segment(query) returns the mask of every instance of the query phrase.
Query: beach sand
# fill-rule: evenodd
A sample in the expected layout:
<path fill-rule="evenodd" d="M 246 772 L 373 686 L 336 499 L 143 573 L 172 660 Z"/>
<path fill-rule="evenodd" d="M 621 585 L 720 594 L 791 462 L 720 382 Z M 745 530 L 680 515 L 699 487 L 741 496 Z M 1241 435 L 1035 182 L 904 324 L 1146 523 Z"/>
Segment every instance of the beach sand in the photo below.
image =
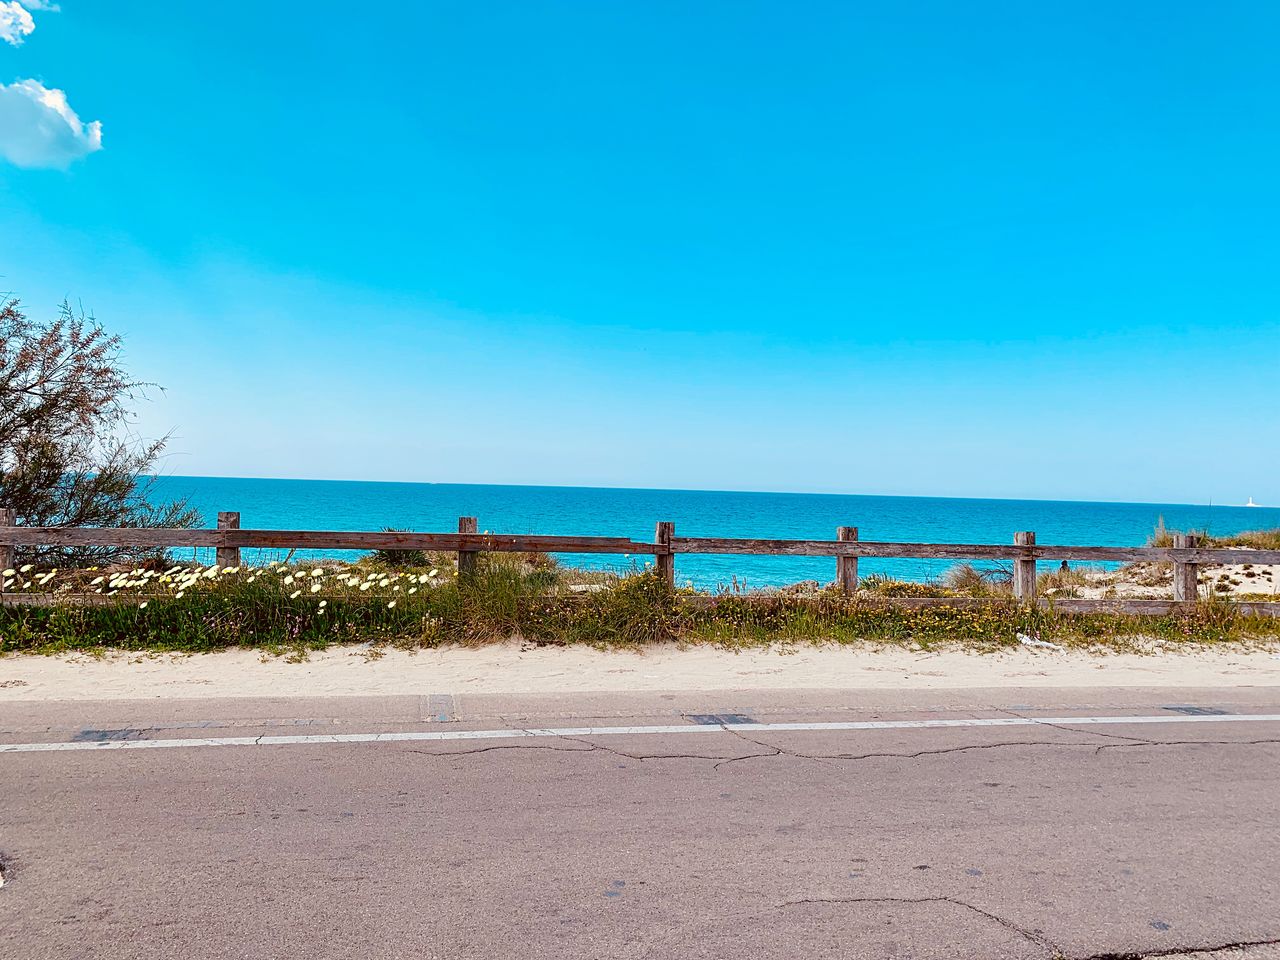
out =
<path fill-rule="evenodd" d="M 1090 581 L 1089 585 L 1078 588 L 1080 598 L 1169 599 L 1172 595 L 1172 566 L 1168 564 L 1136 563 L 1115 572 L 1084 569 Z M 1280 596 L 1280 564 L 1235 564 L 1202 566 L 1199 571 L 1199 593 L 1202 598 L 1213 596 L 1222 598 L 1270 600 Z"/>
<path fill-rule="evenodd" d="M 193 655 L 110 654 L 104 657 L 11 655 L 0 659 L 0 703 L 24 700 L 113 700 L 317 696 L 369 696 L 438 693 L 508 694 L 741 690 L 957 689 L 991 687 L 1160 687 L 1280 686 L 1280 653 L 1229 649 L 1144 655 L 1019 650 L 995 654 L 813 646 L 733 652 L 711 647 L 656 646 L 637 652 L 605 652 L 587 648 L 533 648 L 507 644 L 473 648 L 446 648 L 413 652 L 390 650 L 373 659 L 366 648 L 336 648 L 314 653 L 301 663 L 246 650 Z"/>

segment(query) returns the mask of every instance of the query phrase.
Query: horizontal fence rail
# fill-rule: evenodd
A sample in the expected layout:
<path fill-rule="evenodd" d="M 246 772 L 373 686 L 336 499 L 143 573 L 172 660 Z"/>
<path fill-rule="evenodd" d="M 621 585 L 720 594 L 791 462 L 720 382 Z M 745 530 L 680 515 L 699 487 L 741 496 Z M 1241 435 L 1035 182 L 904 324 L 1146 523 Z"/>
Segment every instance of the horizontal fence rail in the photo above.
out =
<path fill-rule="evenodd" d="M 225 531 L 208 530 L 15 527 L 0 533 L 0 538 L 15 546 L 79 547 L 84 546 L 117 546 L 155 548 L 279 548 L 357 550 L 418 550 L 448 552 L 465 551 L 628 554 L 656 554 L 655 544 L 614 537 L 437 533 L 395 533 L 352 531 L 310 531 L 238 529 Z"/>
<path fill-rule="evenodd" d="M 1230 548 L 1202 548 L 1122 547 L 1050 545 L 935 544 L 900 542 L 699 538 L 678 537 L 672 540 L 673 553 L 811 556 L 848 556 L 870 558 L 946 559 L 951 560 L 1010 560 L 1019 559 L 1042 560 L 1180 562 L 1202 564 L 1232 564 L 1244 562 L 1263 564 L 1280 563 L 1280 550 L 1265 551 Z"/>
<path fill-rule="evenodd" d="M 826 557 L 836 559 L 836 583 L 846 594 L 857 590 L 857 560 L 864 558 L 1012 561 L 1013 596 L 1023 602 L 1036 602 L 1036 565 L 1038 561 L 1153 562 L 1173 564 L 1173 600 L 1106 599 L 1098 600 L 1059 599 L 1054 606 L 1064 610 L 1133 612 L 1172 609 L 1197 600 L 1199 566 L 1211 564 L 1280 564 L 1280 550 L 1202 547 L 1195 536 L 1178 534 L 1173 547 L 1122 547 L 1037 544 L 1034 532 L 1017 532 L 1009 545 L 913 543 L 859 540 L 857 527 L 839 527 L 835 540 L 689 537 L 676 536 L 673 522 L 657 523 L 653 542 L 616 537 L 479 533 L 475 517 L 460 517 L 457 532 L 261 530 L 240 528 L 239 512 L 219 512 L 217 529 L 42 527 L 16 525 L 13 511 L 0 508 L 0 569 L 12 566 L 15 547 L 57 547 L 213 548 L 218 566 L 239 567 L 241 549 L 412 550 L 457 553 L 460 574 L 472 571 L 477 552 L 600 554 L 654 556 L 658 574 L 674 585 L 677 554 L 767 555 Z M 894 604 L 913 606 L 958 603 L 965 598 L 894 598 Z M 1236 604 L 1248 612 L 1280 615 L 1280 601 Z"/>

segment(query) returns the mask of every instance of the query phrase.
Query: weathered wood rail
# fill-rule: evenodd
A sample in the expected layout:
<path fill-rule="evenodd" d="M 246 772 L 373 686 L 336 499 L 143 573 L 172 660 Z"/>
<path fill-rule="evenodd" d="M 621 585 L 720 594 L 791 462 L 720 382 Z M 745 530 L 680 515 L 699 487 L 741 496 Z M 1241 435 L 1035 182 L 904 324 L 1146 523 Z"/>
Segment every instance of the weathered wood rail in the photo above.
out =
<path fill-rule="evenodd" d="M 1197 601 L 1199 567 L 1208 564 L 1280 564 L 1280 551 L 1203 547 L 1192 535 L 1177 535 L 1173 547 L 1121 547 L 1038 544 L 1034 532 L 1017 532 L 1009 545 L 914 543 L 859 540 L 857 527 L 839 527 L 835 540 L 689 537 L 676 536 L 674 523 L 658 522 L 653 543 L 622 537 L 496 534 L 479 532 L 476 517 L 460 517 L 457 533 L 390 531 L 325 531 L 241 529 L 239 512 L 219 512 L 216 529 L 43 527 L 16 526 L 13 511 L 0 508 L 0 568 L 11 567 L 15 547 L 115 546 L 153 548 L 213 548 L 218 566 L 240 566 L 242 549 L 413 550 L 456 553 L 460 575 L 467 576 L 474 570 L 475 555 L 482 552 L 567 553 L 654 556 L 657 572 L 670 583 L 675 583 L 675 556 L 683 554 L 764 555 L 828 557 L 836 559 L 836 582 L 846 594 L 857 590 L 859 558 L 873 558 L 1011 561 L 1013 597 L 1021 602 L 1036 603 L 1037 561 L 1166 562 L 1174 565 L 1172 600 L 1105 599 L 1101 600 L 1059 599 L 1054 604 L 1061 610 L 1157 613 Z M 1237 607 L 1261 614 L 1280 615 L 1280 602 L 1240 603 Z M 893 601 L 910 605 L 954 604 L 963 598 L 918 598 Z"/>

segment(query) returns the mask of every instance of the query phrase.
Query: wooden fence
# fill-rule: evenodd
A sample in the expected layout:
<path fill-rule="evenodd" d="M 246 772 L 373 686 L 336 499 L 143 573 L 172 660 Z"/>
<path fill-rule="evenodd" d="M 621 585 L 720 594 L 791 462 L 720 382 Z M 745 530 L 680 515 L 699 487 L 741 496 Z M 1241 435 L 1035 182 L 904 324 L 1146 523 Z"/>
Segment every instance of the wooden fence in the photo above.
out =
<path fill-rule="evenodd" d="M 1167 562 L 1173 565 L 1173 597 L 1167 600 L 1055 599 L 1056 609 L 1080 612 L 1162 612 L 1177 609 L 1197 601 L 1199 568 L 1208 564 L 1280 564 L 1280 551 L 1203 547 L 1193 535 L 1177 534 L 1173 547 L 1117 547 L 1037 544 L 1035 532 L 1016 532 L 1011 544 L 951 544 L 860 541 L 857 527 L 839 526 L 835 540 L 677 537 L 674 522 L 657 522 L 653 543 L 618 537 L 480 534 L 476 517 L 459 517 L 457 533 L 269 530 L 241 529 L 239 512 L 219 512 L 215 529 L 44 527 L 16 526 L 13 511 L 0 508 L 0 569 L 11 567 L 15 546 L 78 547 L 213 548 L 218 567 L 239 567 L 242 549 L 417 550 L 456 553 L 460 576 L 472 571 L 479 552 L 566 553 L 653 556 L 658 574 L 674 586 L 676 557 L 680 554 L 764 555 L 830 557 L 836 560 L 836 582 L 845 594 L 857 591 L 858 558 L 941 559 L 963 561 L 1012 561 L 1012 597 L 1026 603 L 1037 603 L 1037 561 L 1132 562 Z M 1235 603 L 1242 612 L 1280 616 L 1280 602 Z M 911 606 L 962 603 L 964 598 L 909 598 L 897 601 Z"/>

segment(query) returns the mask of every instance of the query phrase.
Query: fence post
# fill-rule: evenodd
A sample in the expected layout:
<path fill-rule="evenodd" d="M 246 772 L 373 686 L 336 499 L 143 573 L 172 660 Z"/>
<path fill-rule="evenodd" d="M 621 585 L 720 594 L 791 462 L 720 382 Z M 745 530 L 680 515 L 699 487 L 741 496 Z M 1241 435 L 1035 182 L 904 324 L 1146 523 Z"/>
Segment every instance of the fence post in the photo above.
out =
<path fill-rule="evenodd" d="M 1198 564 L 1183 562 L 1175 560 L 1173 577 L 1174 593 L 1175 601 L 1194 603 L 1198 597 Z M 1174 547 L 1178 549 L 1185 549 L 1197 547 L 1199 540 L 1196 535 L 1186 534 L 1174 534 Z"/>
<path fill-rule="evenodd" d="M 837 555 L 837 583 L 842 593 L 850 595 L 856 592 L 858 575 L 858 557 L 851 555 Z M 842 526 L 837 528 L 837 540 L 844 542 L 856 542 L 858 538 L 858 527 L 852 527 Z"/>
<path fill-rule="evenodd" d="M 476 568 L 476 552 L 472 550 L 464 550 L 460 549 L 457 554 L 458 574 L 460 579 L 470 579 L 474 576 Z M 478 534 L 478 519 L 474 517 L 464 517 L 458 519 L 458 533 L 463 534 Z"/>
<path fill-rule="evenodd" d="M 14 546 L 10 543 L 5 542 L 3 537 L 4 528 L 14 526 L 16 522 L 16 511 L 12 508 L 6 508 L 0 507 L 0 571 L 12 568 L 15 564 L 14 556 L 15 552 Z M 0 577 L 0 592 L 4 592 L 3 581 L 6 578 Z"/>
<path fill-rule="evenodd" d="M 241 566 L 241 553 L 239 547 L 217 546 L 215 563 L 218 568 L 235 568 Z M 239 512 L 219 512 L 217 516 L 217 530 L 239 530 L 241 523 L 241 516 Z"/>
<path fill-rule="evenodd" d="M 1019 555 L 1014 559 L 1013 584 L 1014 598 L 1033 605 L 1036 599 L 1037 573 L 1035 556 L 1027 557 Z M 1035 532 L 1024 531 L 1015 533 L 1014 543 L 1018 546 L 1034 546 L 1036 541 Z"/>
<path fill-rule="evenodd" d="M 670 587 L 674 589 L 675 581 L 674 554 L 671 549 L 671 545 L 674 538 L 674 522 L 657 522 L 655 532 L 655 544 L 662 548 L 655 556 L 657 573 L 666 583 Z"/>

